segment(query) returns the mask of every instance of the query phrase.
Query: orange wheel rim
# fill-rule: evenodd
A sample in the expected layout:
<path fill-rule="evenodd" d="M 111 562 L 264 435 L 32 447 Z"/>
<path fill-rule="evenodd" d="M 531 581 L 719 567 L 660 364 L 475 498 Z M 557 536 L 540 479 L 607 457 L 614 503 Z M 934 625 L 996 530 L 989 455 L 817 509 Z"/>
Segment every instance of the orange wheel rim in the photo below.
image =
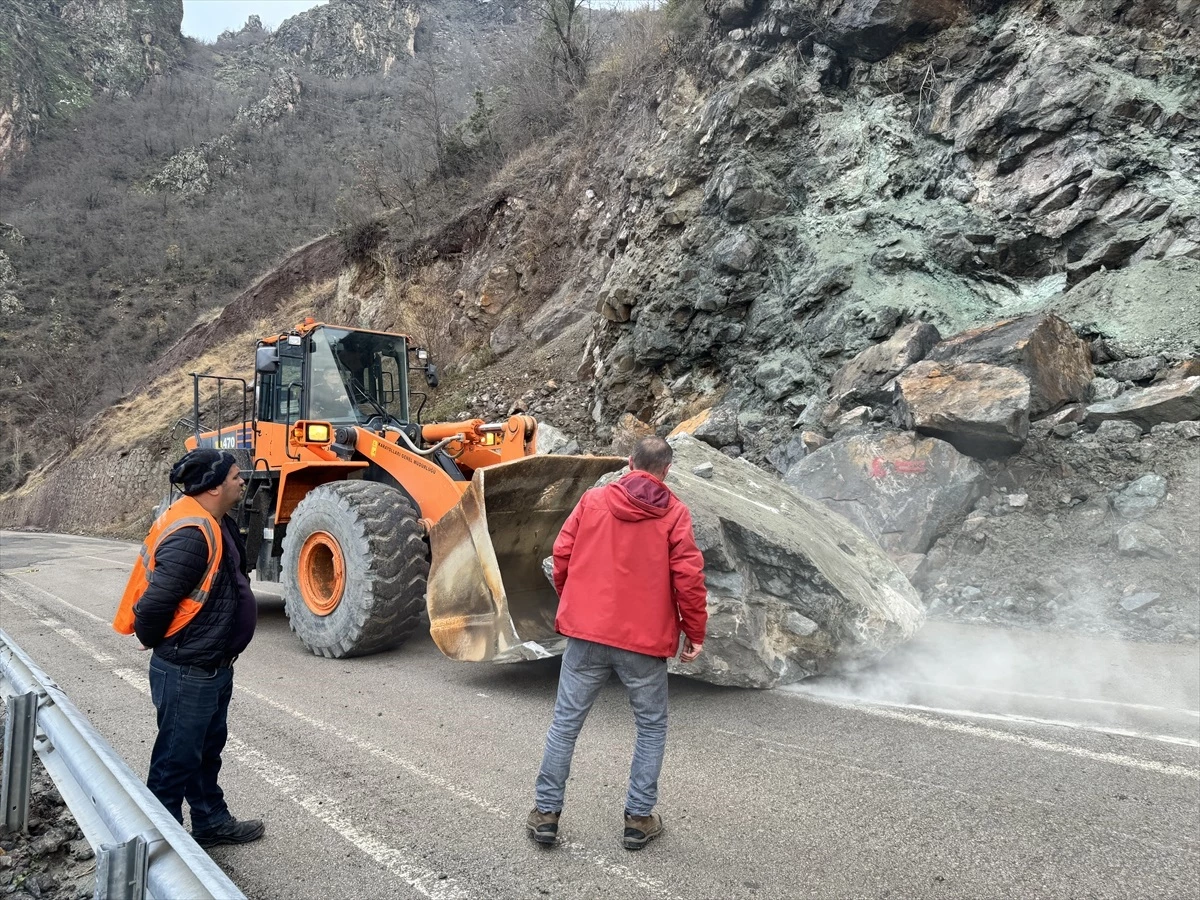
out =
<path fill-rule="evenodd" d="M 317 616 L 328 616 L 338 605 L 343 596 L 345 585 L 345 562 L 339 545 L 332 535 L 319 531 L 308 536 L 302 545 L 299 556 L 299 585 L 301 595 L 307 607 Z"/>

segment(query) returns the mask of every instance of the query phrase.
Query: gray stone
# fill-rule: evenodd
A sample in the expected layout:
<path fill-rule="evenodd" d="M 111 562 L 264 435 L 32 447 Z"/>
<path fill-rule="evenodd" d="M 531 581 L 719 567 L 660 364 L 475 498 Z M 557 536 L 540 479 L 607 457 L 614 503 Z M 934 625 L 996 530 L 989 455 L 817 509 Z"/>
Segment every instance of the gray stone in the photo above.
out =
<path fill-rule="evenodd" d="M 897 331 L 892 337 L 861 352 L 834 375 L 830 390 L 831 398 L 842 407 L 864 403 L 890 403 L 892 398 L 888 383 L 907 367 L 923 359 L 940 339 L 937 329 L 928 323 L 913 322 Z"/>
<path fill-rule="evenodd" d="M 1133 557 L 1149 557 L 1157 559 L 1169 559 L 1173 554 L 1170 543 L 1158 530 L 1142 522 L 1135 522 L 1122 526 L 1117 533 L 1117 543 L 1119 555 Z"/>
<path fill-rule="evenodd" d="M 1129 391 L 1110 401 L 1092 404 L 1087 407 L 1086 422 L 1093 425 L 1112 419 L 1122 419 L 1138 423 L 1144 430 L 1163 422 L 1176 422 L 1200 419 L 1200 376 L 1194 376 L 1175 382 L 1169 382 Z"/>
<path fill-rule="evenodd" d="M 1098 439 L 1114 443 L 1135 443 L 1143 437 L 1143 430 L 1141 426 L 1133 422 L 1118 420 L 1108 420 L 1101 423 L 1095 432 Z"/>
<path fill-rule="evenodd" d="M 710 621 L 703 654 L 692 664 L 670 661 L 671 671 L 717 684 L 769 688 L 820 673 L 866 665 L 915 634 L 925 617 L 916 591 L 881 549 L 844 519 L 792 490 L 770 474 L 742 460 L 732 460 L 686 434 L 670 438 L 676 458 L 666 483 L 691 510 L 696 540 L 705 557 Z M 714 468 L 712 479 L 697 478 L 691 470 L 708 462 Z"/>
<path fill-rule="evenodd" d="M 694 474 L 702 478 L 711 479 L 714 473 L 714 469 L 711 463 L 706 462 L 696 466 L 692 470 Z"/>
<path fill-rule="evenodd" d="M 1168 490 L 1168 483 L 1164 477 L 1152 473 L 1141 476 L 1118 493 L 1113 500 L 1113 506 L 1122 518 L 1138 518 L 1157 508 L 1165 498 Z"/>
<path fill-rule="evenodd" d="M 1119 381 L 1105 377 L 1096 377 L 1091 383 L 1088 393 L 1089 399 L 1093 402 L 1102 402 L 1116 398 L 1124 391 L 1124 387 Z"/>
<path fill-rule="evenodd" d="M 1052 427 L 1051 433 L 1057 437 L 1062 438 L 1068 438 L 1074 434 L 1080 429 L 1080 425 L 1075 422 L 1065 422 Z"/>
<path fill-rule="evenodd" d="M 578 444 L 561 430 L 544 422 L 538 422 L 536 437 L 538 454 L 556 454 L 569 455 L 569 448 L 573 443 L 577 448 Z"/>
<path fill-rule="evenodd" d="M 818 500 L 872 536 L 890 554 L 927 552 L 937 538 L 958 526 L 985 489 L 986 475 L 979 463 L 957 452 L 949 443 L 905 433 L 895 433 L 876 436 L 858 435 L 820 449 L 791 466 L 783 480 L 805 496 Z"/>
<path fill-rule="evenodd" d="M 1127 359 L 1119 361 L 1105 367 L 1105 374 L 1110 378 L 1119 382 L 1149 382 L 1165 367 L 1165 360 L 1158 356 L 1148 356 L 1135 359 Z"/>
<path fill-rule="evenodd" d="M 691 431 L 694 437 L 718 449 L 722 447 L 737 443 L 739 434 L 738 405 L 726 403 L 711 409 L 707 417 Z"/>
<path fill-rule="evenodd" d="M 846 54 L 872 62 L 882 60 L 904 41 L 925 36 L 954 24 L 963 14 L 963 5 L 955 0 L 843 0 L 833 4 L 826 4 L 830 15 L 817 18 L 823 33 L 823 43 Z"/>
<path fill-rule="evenodd" d="M 749 270 L 754 264 L 761 250 L 761 243 L 751 232 L 739 230 L 728 235 L 719 242 L 713 251 L 712 257 L 713 263 L 718 269 L 737 274 Z"/>
<path fill-rule="evenodd" d="M 994 365 L 975 363 L 940 363 L 927 360 L 911 367 L 898 378 L 897 408 L 905 425 L 920 432 L 949 442 L 964 453 L 980 457 L 993 457 L 1013 453 L 1023 445 L 1029 433 L 1030 381 L 1018 371 Z"/>
<path fill-rule="evenodd" d="M 1162 595 L 1156 592 L 1138 592 L 1132 594 L 1120 601 L 1120 606 L 1127 611 L 1136 611 L 1145 607 L 1157 601 Z"/>

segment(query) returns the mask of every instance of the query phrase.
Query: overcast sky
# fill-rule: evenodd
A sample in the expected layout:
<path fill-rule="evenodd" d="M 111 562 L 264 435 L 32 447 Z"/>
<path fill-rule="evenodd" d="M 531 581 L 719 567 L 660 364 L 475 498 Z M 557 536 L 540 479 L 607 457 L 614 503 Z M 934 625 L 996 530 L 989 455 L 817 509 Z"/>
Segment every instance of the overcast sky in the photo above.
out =
<path fill-rule="evenodd" d="M 210 42 L 214 41 L 223 30 L 239 30 L 251 14 L 259 15 L 265 28 L 275 29 L 286 19 L 308 8 L 324 3 L 328 0 L 184 0 L 184 13 L 181 31 L 184 35 Z"/>

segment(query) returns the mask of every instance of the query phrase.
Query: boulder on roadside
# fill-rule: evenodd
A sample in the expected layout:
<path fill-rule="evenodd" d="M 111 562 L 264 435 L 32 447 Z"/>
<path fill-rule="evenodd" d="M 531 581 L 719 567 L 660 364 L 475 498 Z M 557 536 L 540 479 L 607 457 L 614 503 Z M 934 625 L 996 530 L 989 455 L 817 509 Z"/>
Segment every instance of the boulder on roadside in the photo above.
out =
<path fill-rule="evenodd" d="M 830 390 L 833 401 L 844 408 L 862 403 L 879 404 L 892 402 L 891 391 L 887 384 L 907 367 L 922 360 L 941 338 L 935 326 L 922 322 L 913 322 L 899 329 L 892 337 L 861 352 L 834 375 Z"/>
<path fill-rule="evenodd" d="M 798 492 L 821 503 L 850 520 L 893 555 L 926 552 L 940 536 L 957 527 L 986 489 L 986 473 L 978 462 L 961 454 L 947 442 L 905 433 L 861 435 L 823 447 L 793 465 L 784 476 L 785 483 Z"/>
<path fill-rule="evenodd" d="M 740 459 L 735 461 L 686 434 L 670 439 L 676 457 L 666 483 L 691 510 L 696 540 L 705 557 L 710 621 L 703 654 L 692 664 L 670 663 L 671 671 L 716 684 L 768 688 L 825 672 L 866 666 L 915 634 L 925 619 L 919 597 L 899 569 L 875 543 L 839 515 L 788 488 L 778 478 Z M 701 479 L 692 472 L 707 463 L 712 467 L 711 477 Z"/>
<path fill-rule="evenodd" d="M 1084 400 L 1093 375 L 1091 352 L 1087 343 L 1078 337 L 1064 320 L 1054 315 L 1036 315 L 1002 321 L 989 326 L 960 333 L 940 343 L 930 351 L 926 359 L 938 362 L 981 363 L 1015 369 L 1026 375 L 1030 388 L 1029 415 L 1035 418 L 1066 403 Z"/>
<path fill-rule="evenodd" d="M 1085 423 L 1094 427 L 1109 419 L 1121 419 L 1133 422 L 1147 430 L 1160 423 L 1186 421 L 1200 419 L 1200 376 L 1193 376 L 1177 381 L 1163 382 L 1146 388 L 1130 390 L 1113 399 L 1089 405 L 1086 410 Z"/>
<path fill-rule="evenodd" d="M 1016 452 L 1026 441 L 1029 430 L 1030 380 L 1016 370 L 984 363 L 940 363 L 927 360 L 908 368 L 897 380 L 897 407 L 904 426 L 946 441 L 968 455 L 985 458 L 1007 455 Z"/>

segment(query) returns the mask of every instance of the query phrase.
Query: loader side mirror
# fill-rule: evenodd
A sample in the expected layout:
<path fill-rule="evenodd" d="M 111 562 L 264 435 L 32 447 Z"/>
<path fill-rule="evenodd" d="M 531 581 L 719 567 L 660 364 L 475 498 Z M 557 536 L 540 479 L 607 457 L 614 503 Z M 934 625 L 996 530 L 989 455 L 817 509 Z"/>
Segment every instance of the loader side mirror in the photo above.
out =
<path fill-rule="evenodd" d="M 278 367 L 279 356 L 277 347 L 273 345 L 266 345 L 257 348 L 255 366 L 256 372 L 264 374 L 273 374 L 277 371 Z"/>
<path fill-rule="evenodd" d="M 432 388 L 436 388 L 439 383 L 439 377 L 436 365 L 430 362 L 424 366 L 424 373 L 427 384 Z"/>

